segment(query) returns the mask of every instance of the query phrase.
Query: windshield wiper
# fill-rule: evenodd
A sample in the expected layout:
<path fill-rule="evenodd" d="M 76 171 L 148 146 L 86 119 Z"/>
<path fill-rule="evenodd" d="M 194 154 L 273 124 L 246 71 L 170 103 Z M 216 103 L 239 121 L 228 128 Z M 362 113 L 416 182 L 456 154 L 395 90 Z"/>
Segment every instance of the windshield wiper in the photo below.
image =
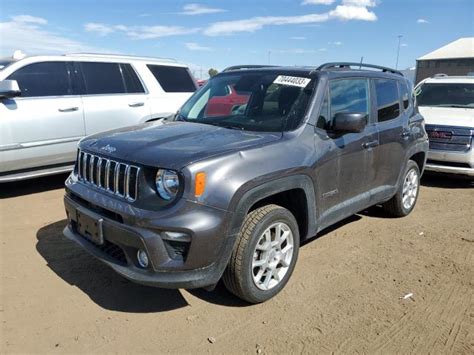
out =
<path fill-rule="evenodd" d="M 228 129 L 239 130 L 244 130 L 244 127 L 240 126 L 236 126 L 231 124 L 225 124 L 211 123 L 211 125 L 213 125 L 224 128 Z"/>

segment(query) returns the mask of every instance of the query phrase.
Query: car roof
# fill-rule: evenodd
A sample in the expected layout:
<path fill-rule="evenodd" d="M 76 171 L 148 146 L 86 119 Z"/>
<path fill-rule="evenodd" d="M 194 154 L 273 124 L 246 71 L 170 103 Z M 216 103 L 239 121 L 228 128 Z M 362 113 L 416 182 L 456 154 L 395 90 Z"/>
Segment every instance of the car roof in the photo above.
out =
<path fill-rule="evenodd" d="M 114 54 L 86 53 L 70 53 L 72 54 L 56 55 L 35 55 L 29 56 L 16 60 L 12 60 L 9 64 L 25 62 L 29 63 L 33 63 L 41 61 L 83 61 L 104 62 L 125 63 L 140 62 L 150 64 L 154 64 L 181 67 L 187 67 L 187 65 L 178 62 L 174 59 L 170 58 L 148 57 L 133 56 Z"/>
<path fill-rule="evenodd" d="M 423 83 L 433 83 L 437 84 L 450 83 L 467 83 L 474 84 L 474 76 L 450 76 L 445 75 L 441 76 L 437 76 L 429 78 L 423 80 Z"/>
<path fill-rule="evenodd" d="M 390 78 L 400 80 L 406 80 L 408 79 L 401 74 L 396 74 L 391 72 L 378 70 L 366 69 L 354 69 L 346 67 L 330 69 L 319 69 L 322 67 L 312 66 L 262 66 L 251 65 L 247 66 L 237 66 L 228 68 L 218 74 L 219 76 L 224 75 L 240 73 L 268 73 L 286 75 L 299 75 L 311 77 L 314 77 L 326 75 L 330 78 L 345 77 L 369 77 Z"/>

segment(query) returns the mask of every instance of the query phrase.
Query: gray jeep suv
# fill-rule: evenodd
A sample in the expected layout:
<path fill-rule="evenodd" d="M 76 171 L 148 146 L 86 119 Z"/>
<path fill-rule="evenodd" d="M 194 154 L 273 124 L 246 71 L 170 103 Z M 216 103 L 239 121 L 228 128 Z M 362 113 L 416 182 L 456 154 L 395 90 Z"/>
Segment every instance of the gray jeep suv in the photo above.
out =
<path fill-rule="evenodd" d="M 213 288 L 221 278 L 232 293 L 251 303 L 263 302 L 278 293 L 288 281 L 295 266 L 301 241 L 312 237 L 325 228 L 372 205 L 382 204 L 391 215 L 404 216 L 413 211 L 418 195 L 420 177 L 425 164 L 428 142 L 422 117 L 414 107 L 409 83 L 400 72 L 388 68 L 350 63 L 329 63 L 316 68 L 247 66 L 231 67 L 214 77 L 188 100 L 173 118 L 153 124 L 140 125 L 91 136 L 80 142 L 75 168 L 66 182 L 65 206 L 69 223 L 63 233 L 126 278 L 145 285 L 172 288 Z"/>

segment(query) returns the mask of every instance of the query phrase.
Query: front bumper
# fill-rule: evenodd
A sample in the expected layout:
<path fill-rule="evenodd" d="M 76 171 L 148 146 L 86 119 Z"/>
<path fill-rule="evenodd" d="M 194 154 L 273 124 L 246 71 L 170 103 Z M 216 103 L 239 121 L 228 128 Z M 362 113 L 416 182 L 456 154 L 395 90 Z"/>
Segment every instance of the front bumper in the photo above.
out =
<path fill-rule="evenodd" d="M 462 175 L 473 177 L 474 175 L 474 150 L 472 149 L 467 152 L 452 152 L 433 150 L 428 151 L 428 159 L 424 170 L 435 172 Z"/>
<path fill-rule="evenodd" d="M 224 272 L 234 244 L 235 236 L 226 234 L 226 227 L 232 215 L 228 212 L 186 201 L 181 202 L 169 211 L 144 211 L 134 208 L 126 202 L 101 194 L 76 183 L 67 187 L 64 202 L 69 224 L 64 230 L 64 235 L 117 272 L 129 280 L 146 285 L 167 288 L 197 288 L 216 284 Z M 95 220 L 101 219 L 103 244 L 96 244 L 79 233 L 77 210 Z M 185 252 L 177 256 L 170 250 L 169 241 L 163 231 L 184 232 L 190 236 L 191 241 L 184 246 Z M 151 264 L 146 268 L 140 268 L 135 255 L 139 249 L 146 250 Z"/>

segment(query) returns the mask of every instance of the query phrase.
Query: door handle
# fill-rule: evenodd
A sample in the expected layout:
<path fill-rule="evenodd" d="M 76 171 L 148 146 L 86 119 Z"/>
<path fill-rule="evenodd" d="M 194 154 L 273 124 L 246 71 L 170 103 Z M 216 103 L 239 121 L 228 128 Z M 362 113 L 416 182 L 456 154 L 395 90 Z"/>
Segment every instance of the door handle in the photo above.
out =
<path fill-rule="evenodd" d="M 366 142 L 362 144 L 362 147 L 366 149 L 368 149 L 378 146 L 379 144 L 378 140 L 373 140 L 375 141 Z"/>
<path fill-rule="evenodd" d="M 69 107 L 67 108 L 59 108 L 58 111 L 61 112 L 71 112 L 79 110 L 79 107 Z"/>
<path fill-rule="evenodd" d="M 144 106 L 144 102 L 135 102 L 127 104 L 130 106 L 128 107 L 139 107 Z"/>

